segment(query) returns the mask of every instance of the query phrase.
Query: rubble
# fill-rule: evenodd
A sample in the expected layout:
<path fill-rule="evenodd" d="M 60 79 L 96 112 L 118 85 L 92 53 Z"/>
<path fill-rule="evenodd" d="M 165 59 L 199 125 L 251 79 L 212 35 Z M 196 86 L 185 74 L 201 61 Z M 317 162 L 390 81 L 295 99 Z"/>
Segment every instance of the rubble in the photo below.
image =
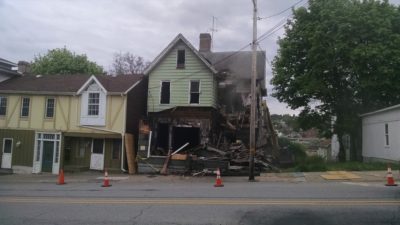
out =
<path fill-rule="evenodd" d="M 212 175 L 218 167 L 224 175 L 247 175 L 249 166 L 249 150 L 244 144 L 239 141 L 231 144 L 225 149 L 219 149 L 214 146 L 205 145 L 207 146 L 199 145 L 190 149 L 182 149 L 179 154 L 175 154 L 171 159 L 172 163 L 178 161 L 185 162 L 181 165 L 181 169 L 171 170 L 171 173 L 190 174 L 196 176 Z M 257 172 L 277 170 L 272 164 L 270 159 L 265 155 L 263 148 L 256 149 L 255 162 L 255 171 Z"/>

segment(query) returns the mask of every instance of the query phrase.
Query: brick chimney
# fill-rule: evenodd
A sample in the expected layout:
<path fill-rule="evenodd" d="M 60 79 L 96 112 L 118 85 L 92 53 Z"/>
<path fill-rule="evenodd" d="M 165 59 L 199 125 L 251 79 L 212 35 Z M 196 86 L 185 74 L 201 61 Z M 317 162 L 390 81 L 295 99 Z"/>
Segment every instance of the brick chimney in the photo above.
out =
<path fill-rule="evenodd" d="M 29 63 L 25 61 L 19 61 L 17 65 L 18 65 L 18 72 L 24 75 L 27 74 L 29 74 L 31 72 L 30 63 Z"/>
<path fill-rule="evenodd" d="M 212 42 L 211 35 L 208 33 L 201 33 L 200 36 L 199 47 L 199 51 L 202 52 L 210 52 L 211 50 L 211 40 Z"/>

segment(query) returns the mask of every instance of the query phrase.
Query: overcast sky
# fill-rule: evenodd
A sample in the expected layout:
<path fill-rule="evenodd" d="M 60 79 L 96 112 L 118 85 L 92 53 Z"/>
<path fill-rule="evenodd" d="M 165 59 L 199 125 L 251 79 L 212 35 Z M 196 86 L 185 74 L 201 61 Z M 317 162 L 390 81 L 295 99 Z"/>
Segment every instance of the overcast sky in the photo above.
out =
<path fill-rule="evenodd" d="M 22 60 L 32 61 L 35 55 L 44 54 L 50 49 L 66 47 L 78 54 L 86 54 L 90 60 L 94 61 L 108 71 L 112 63 L 113 55 L 117 52 L 130 52 L 151 61 L 167 46 L 178 33 L 181 33 L 197 48 L 199 33 L 211 32 L 213 16 L 216 17 L 216 31 L 213 36 L 213 51 L 235 51 L 252 41 L 252 0 L 203 0 L 199 1 L 187 0 L 35 0 L 0 0 L 0 57 L 15 62 Z M 291 9 L 277 16 L 269 17 L 285 10 L 292 5 L 301 6 L 306 5 L 306 0 L 258 0 L 259 6 L 259 18 L 271 17 L 258 21 L 258 32 L 259 36 L 278 24 L 286 17 L 291 15 Z M 262 49 L 266 50 L 269 62 L 273 59 L 278 47 L 276 43 L 279 36 L 283 36 L 283 29 L 279 29 L 260 43 Z M 275 98 L 267 97 L 267 103 L 272 114 L 298 113 L 287 108 L 285 104 L 279 103 Z M 270 66 L 267 62 L 266 75 L 268 84 L 272 76 Z M 392 3 L 399 4 L 400 0 L 391 0 Z M 268 91 L 272 89 L 269 84 Z"/>

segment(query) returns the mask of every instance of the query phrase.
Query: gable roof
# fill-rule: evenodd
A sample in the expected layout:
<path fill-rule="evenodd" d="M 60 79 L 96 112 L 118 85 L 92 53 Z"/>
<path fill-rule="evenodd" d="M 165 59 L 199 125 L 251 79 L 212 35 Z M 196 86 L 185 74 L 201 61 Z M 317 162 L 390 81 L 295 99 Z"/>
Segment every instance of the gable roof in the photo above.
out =
<path fill-rule="evenodd" d="M 144 75 L 126 75 L 113 77 L 111 76 L 101 75 L 91 76 L 86 74 L 75 75 L 45 75 L 31 76 L 31 75 L 13 78 L 0 83 L 0 93 L 10 93 L 35 94 L 33 93 L 42 94 L 76 95 L 85 83 L 89 81 L 92 76 L 99 82 L 109 94 L 124 94 L 140 81 L 141 81 Z"/>
<path fill-rule="evenodd" d="M 101 88 L 103 92 L 107 93 L 107 91 L 103 86 L 99 80 L 93 75 L 81 86 L 81 87 L 77 92 L 77 94 L 80 94 L 93 82 L 97 83 L 100 88 Z"/>
<path fill-rule="evenodd" d="M 217 73 L 216 69 L 198 52 L 198 50 L 193 47 L 190 43 L 182 34 L 178 34 L 168 46 L 154 59 L 150 65 L 144 72 L 146 75 L 150 73 L 165 57 L 177 44 L 180 40 L 181 41 L 198 57 L 213 73 Z"/>
<path fill-rule="evenodd" d="M 377 114 L 393 110 L 400 109 L 400 104 L 396 105 L 389 107 L 378 110 L 372 112 L 364 113 L 366 114 L 361 114 L 360 117 L 364 117 Z"/>

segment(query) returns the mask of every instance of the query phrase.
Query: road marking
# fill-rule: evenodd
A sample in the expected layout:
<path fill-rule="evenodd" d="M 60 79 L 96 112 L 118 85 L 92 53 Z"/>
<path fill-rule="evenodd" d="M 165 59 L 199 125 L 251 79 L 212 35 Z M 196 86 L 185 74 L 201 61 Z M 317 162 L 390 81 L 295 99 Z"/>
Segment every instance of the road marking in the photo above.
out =
<path fill-rule="evenodd" d="M 95 205 L 99 204 L 104 205 L 111 205 L 109 204 L 122 205 L 124 204 L 131 205 L 149 204 L 154 205 L 286 205 L 299 206 L 303 205 L 312 206 L 385 206 L 391 206 L 393 205 L 400 206 L 400 200 L 382 199 L 343 199 L 339 200 L 323 199 L 296 199 L 292 200 L 288 199 L 267 199 L 263 200 L 257 199 L 229 199 L 219 198 L 213 199 L 209 198 L 203 199 L 187 198 L 183 199 L 179 198 L 133 198 L 125 199 L 113 198 L 72 198 L 50 197 L 1 197 L 0 203 L 49 204 L 84 204 Z"/>

